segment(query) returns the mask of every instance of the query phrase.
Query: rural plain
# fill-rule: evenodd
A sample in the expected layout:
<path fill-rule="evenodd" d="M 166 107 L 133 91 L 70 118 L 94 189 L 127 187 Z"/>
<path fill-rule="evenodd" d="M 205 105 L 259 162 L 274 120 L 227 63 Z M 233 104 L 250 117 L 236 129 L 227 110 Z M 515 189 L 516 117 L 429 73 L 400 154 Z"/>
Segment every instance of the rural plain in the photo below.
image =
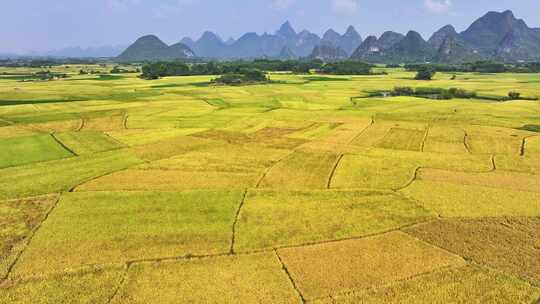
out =
<path fill-rule="evenodd" d="M 0 67 L 0 303 L 478 303 L 539 303 L 540 291 L 540 102 L 531 100 L 497 101 L 481 97 L 503 97 L 513 90 L 528 98 L 540 98 L 540 74 L 437 73 L 433 81 L 414 81 L 415 74 L 399 68 L 375 68 L 388 74 L 360 76 L 334 76 L 270 73 L 270 84 L 239 86 L 211 85 L 212 76 L 167 77 L 153 81 L 140 80 L 135 74 L 108 74 L 112 66 L 53 66 L 52 72 L 67 73 L 69 78 L 45 82 L 21 82 L 23 75 L 40 69 Z M 395 86 L 457 88 L 477 92 L 478 98 L 443 100 L 422 98 L 373 96 L 372 92 L 393 90 Z M 100 75 L 79 75 L 80 68 L 104 72 Z"/>

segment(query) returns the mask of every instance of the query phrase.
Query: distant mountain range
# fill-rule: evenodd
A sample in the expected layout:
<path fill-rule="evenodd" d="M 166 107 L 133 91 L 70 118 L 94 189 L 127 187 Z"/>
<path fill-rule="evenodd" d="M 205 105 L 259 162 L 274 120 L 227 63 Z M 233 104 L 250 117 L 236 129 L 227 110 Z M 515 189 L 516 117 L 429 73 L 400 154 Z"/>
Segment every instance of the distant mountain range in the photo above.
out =
<path fill-rule="evenodd" d="M 261 35 L 253 32 L 246 33 L 236 40 L 232 39 L 225 41 L 215 33 L 211 32 L 206 32 L 197 40 L 187 37 L 182 39 L 181 42 L 192 49 L 198 57 L 215 58 L 260 58 L 264 57 L 288 59 L 309 56 L 315 48 L 323 44 L 338 47 L 346 52 L 348 57 L 360 44 L 363 40 L 354 27 L 350 26 L 344 34 L 342 35 L 331 29 L 326 32 L 322 38 L 317 35 L 306 30 L 297 33 L 289 22 L 285 22 L 274 34 L 265 33 Z"/>
<path fill-rule="evenodd" d="M 423 62 L 428 61 L 452 63 L 478 60 L 483 59 L 493 59 L 506 61 L 535 60 L 540 60 L 540 30 L 535 28 L 529 28 L 523 20 L 517 19 L 511 11 L 490 12 L 473 23 L 468 29 L 461 33 L 457 33 L 453 26 L 448 25 L 435 32 L 429 40 L 425 41 L 417 32 L 411 31 L 404 37 L 382 46 L 383 37 L 378 39 L 373 36 L 368 37 L 350 58 L 374 62 L 389 62 L 394 63 Z"/>
<path fill-rule="evenodd" d="M 28 56 L 57 57 L 116 57 L 120 60 L 127 61 L 194 58 L 193 57 L 224 59 L 274 58 L 279 59 L 314 58 L 326 60 L 353 59 L 376 63 L 407 63 L 428 62 L 455 63 L 487 59 L 493 59 L 507 61 L 522 61 L 540 60 L 540 28 L 531 28 L 522 20 L 516 18 L 510 10 L 502 12 L 489 12 L 474 22 L 465 31 L 458 33 L 452 25 L 446 25 L 432 35 L 427 41 L 417 32 L 411 30 L 405 35 L 390 31 L 383 33 L 380 37 L 368 36 L 364 41 L 353 26 L 348 27 L 345 33 L 341 34 L 329 28 L 321 37 L 307 30 L 298 32 L 286 21 L 274 34 L 249 32 L 236 39 L 231 38 L 224 40 L 215 33 L 207 31 L 197 40 L 186 37 L 179 42 L 170 46 L 161 41 L 157 36 L 151 35 L 142 37 L 126 49 L 122 47 L 67 48 L 56 51 L 24 54 Z M 0 57 L 13 57 L 13 54 L 4 54 Z"/>

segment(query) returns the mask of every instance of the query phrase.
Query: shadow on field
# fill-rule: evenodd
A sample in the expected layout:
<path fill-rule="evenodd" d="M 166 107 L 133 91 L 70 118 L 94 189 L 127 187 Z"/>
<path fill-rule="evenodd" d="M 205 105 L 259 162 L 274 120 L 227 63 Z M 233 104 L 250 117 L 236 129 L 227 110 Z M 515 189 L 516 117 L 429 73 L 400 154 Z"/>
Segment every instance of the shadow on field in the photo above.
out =
<path fill-rule="evenodd" d="M 525 125 L 518 129 L 522 130 L 534 132 L 540 133 L 540 125 Z"/>

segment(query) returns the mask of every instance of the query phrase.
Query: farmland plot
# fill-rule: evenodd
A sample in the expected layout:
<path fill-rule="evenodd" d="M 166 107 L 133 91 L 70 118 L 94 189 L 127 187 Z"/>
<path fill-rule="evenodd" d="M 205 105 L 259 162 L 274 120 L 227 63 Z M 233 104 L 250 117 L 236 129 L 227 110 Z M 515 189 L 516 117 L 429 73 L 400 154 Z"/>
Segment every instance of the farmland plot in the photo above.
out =
<path fill-rule="evenodd" d="M 352 291 L 378 287 L 416 275 L 437 270 L 444 267 L 464 265 L 464 260 L 457 256 L 427 244 L 400 232 L 392 232 L 387 234 L 362 239 L 323 244 L 299 248 L 281 249 L 278 252 L 302 293 L 309 300 L 331 296 Z M 364 271 L 356 271 L 360 268 Z"/>
<path fill-rule="evenodd" d="M 147 263 L 134 266 L 129 270 L 127 282 L 112 303 L 118 304 L 159 302 L 164 303 L 194 303 L 198 302 L 217 303 L 300 303 L 300 299 L 289 282 L 278 260 L 273 253 L 212 258 L 194 259 L 175 262 Z M 161 291 L 156 294 L 156 288 Z M 211 289 L 206 288 L 210 285 Z"/>
<path fill-rule="evenodd" d="M 22 137 L 7 139 L 0 139 L 0 149 L 2 152 L 2 158 L 0 158 L 0 168 L 3 168 L 17 166 L 38 162 L 71 157 L 73 154 L 60 145 L 51 135 L 45 134 L 26 137 Z"/>
<path fill-rule="evenodd" d="M 540 216 L 540 193 L 511 190 L 477 186 L 466 186 L 443 182 L 415 181 L 412 185 L 400 191 L 421 203 L 424 208 L 435 212 L 444 217 L 489 217 L 512 216 L 528 216 L 535 217 Z"/>
<path fill-rule="evenodd" d="M 271 168 L 261 181 L 260 188 L 302 189 L 306 188 L 323 189 L 327 187 L 328 183 L 336 164 L 339 159 L 339 155 L 328 153 L 317 153 L 295 152 Z"/>
<path fill-rule="evenodd" d="M 213 254 L 228 252 L 231 240 L 230 230 L 233 224 L 235 214 L 242 197 L 242 191 L 193 191 L 191 192 L 121 192 L 73 193 L 63 195 L 57 207 L 34 237 L 29 247 L 22 255 L 13 271 L 14 277 L 23 277 L 34 276 L 45 273 L 58 273 L 68 268 L 73 269 L 99 264 L 111 264 L 150 258 Z"/>
<path fill-rule="evenodd" d="M 432 82 L 413 81 L 414 73 L 400 68 L 374 68 L 381 75 L 349 76 L 271 74 L 272 84 L 243 86 L 216 86 L 209 83 L 213 76 L 166 77 L 153 81 L 141 80 L 137 74 L 79 75 L 80 69 L 106 74 L 115 66 L 72 64 L 50 67 L 51 72 L 68 73 L 69 80 L 18 82 L 41 69 L 0 67 L 0 99 L 0 303 L 330 303 L 470 303 L 531 304 L 540 300 L 539 236 L 540 198 L 540 132 L 539 101 L 529 100 L 493 102 L 477 99 L 434 100 L 404 96 L 387 98 L 369 97 L 372 92 L 390 90 L 396 86 L 458 88 L 504 98 L 510 90 L 519 90 L 522 96 L 540 97 L 538 74 L 501 74 L 467 73 L 438 73 Z"/>
<path fill-rule="evenodd" d="M 390 230 L 430 219 L 432 214 L 419 207 L 413 202 L 389 192 L 365 191 L 279 191 L 261 190 L 248 193 L 238 220 L 235 248 L 238 251 L 246 251 L 339 239 L 363 236 Z"/>

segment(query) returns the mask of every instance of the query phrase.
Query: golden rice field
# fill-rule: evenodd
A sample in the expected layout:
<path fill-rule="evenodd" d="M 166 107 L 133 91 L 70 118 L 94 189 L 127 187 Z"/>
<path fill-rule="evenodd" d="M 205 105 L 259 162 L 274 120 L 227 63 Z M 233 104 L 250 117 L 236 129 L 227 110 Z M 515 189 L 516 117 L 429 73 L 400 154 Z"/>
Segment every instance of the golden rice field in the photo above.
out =
<path fill-rule="evenodd" d="M 414 81 L 414 74 L 398 69 L 387 69 L 388 75 L 307 77 L 282 73 L 271 74 L 272 84 L 229 87 L 209 85 L 212 76 L 171 77 L 153 81 L 141 80 L 131 73 L 104 77 L 78 74 L 80 66 L 62 66 L 52 69 L 72 76 L 66 79 L 46 82 L 22 82 L 8 74 L 34 72 L 38 70 L 0 68 L 0 303 L 422 303 L 538 303 L 540 299 L 540 101 L 434 100 L 410 97 L 367 97 L 371 91 L 391 90 L 396 86 L 460 88 L 492 96 L 506 96 L 509 91 L 519 91 L 523 96 L 540 98 L 540 74 L 458 74 L 454 81 L 451 74 L 440 73 L 430 82 Z"/>

